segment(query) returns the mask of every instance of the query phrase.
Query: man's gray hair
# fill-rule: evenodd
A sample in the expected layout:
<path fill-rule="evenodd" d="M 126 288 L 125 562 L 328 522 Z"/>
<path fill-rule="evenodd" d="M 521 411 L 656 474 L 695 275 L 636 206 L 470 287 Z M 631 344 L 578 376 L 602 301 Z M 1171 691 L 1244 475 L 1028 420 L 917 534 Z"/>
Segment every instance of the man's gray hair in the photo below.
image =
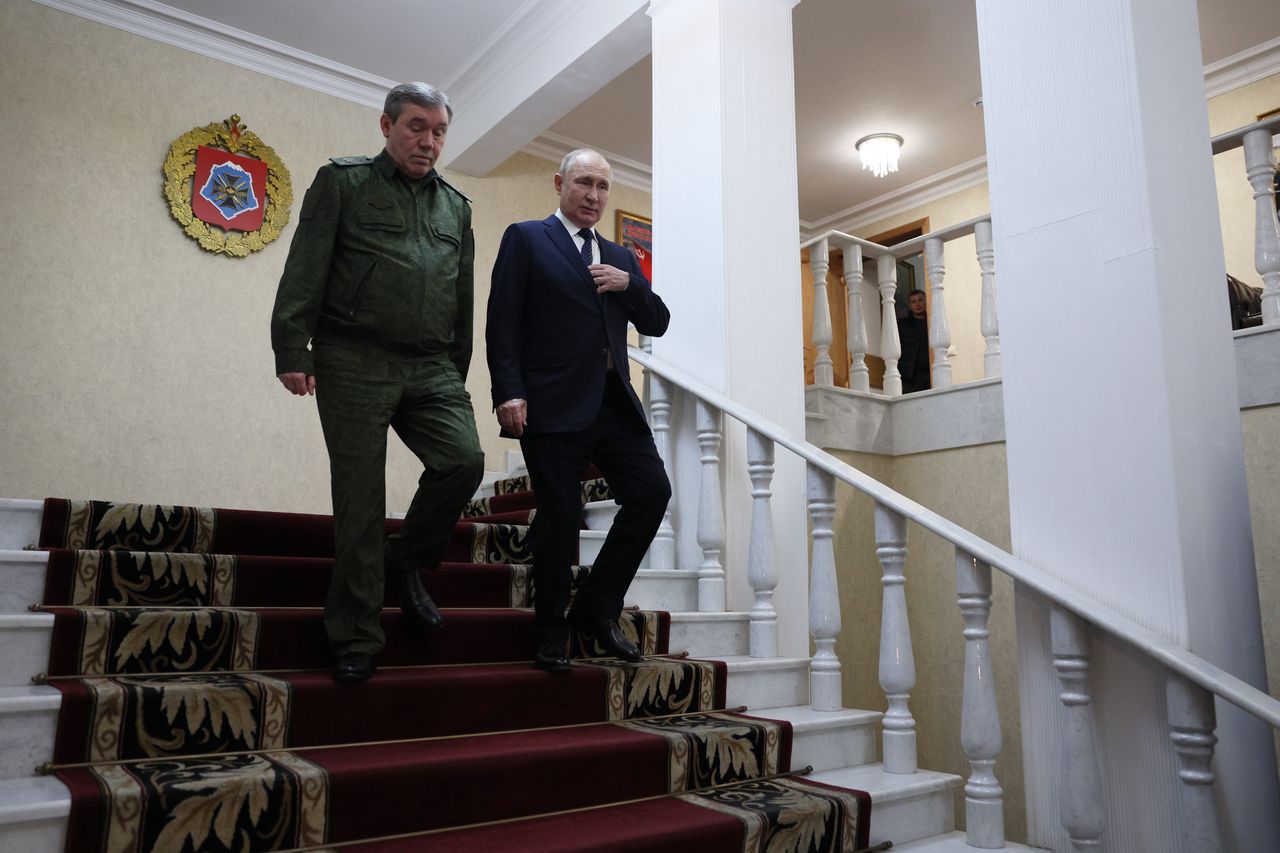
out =
<path fill-rule="evenodd" d="M 586 148 L 581 148 L 570 151 L 563 159 L 559 169 L 559 174 L 563 177 L 568 177 L 569 171 L 577 161 L 589 155 L 597 157 L 604 162 L 609 168 L 611 174 L 611 167 L 602 155 L 598 152 L 592 149 Z"/>
<path fill-rule="evenodd" d="M 427 109 L 444 108 L 450 121 L 452 121 L 453 111 L 446 94 L 438 88 L 424 82 L 410 82 L 397 85 L 389 91 L 384 104 L 384 112 L 390 117 L 393 123 L 397 120 L 405 104 L 412 103 Z"/>

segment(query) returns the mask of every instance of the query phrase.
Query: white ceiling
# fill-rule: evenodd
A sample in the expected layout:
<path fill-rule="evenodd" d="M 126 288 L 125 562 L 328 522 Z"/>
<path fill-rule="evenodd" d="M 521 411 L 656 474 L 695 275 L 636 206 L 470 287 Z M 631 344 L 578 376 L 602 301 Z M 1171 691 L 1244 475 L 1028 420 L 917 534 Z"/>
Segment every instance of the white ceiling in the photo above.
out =
<path fill-rule="evenodd" d="M 793 12 L 800 217 L 812 223 L 985 155 L 981 110 L 971 104 L 980 93 L 975 9 L 971 0 L 802 0 Z M 536 11 L 537 0 L 289 0 L 167 0 L 167 5 L 379 77 L 397 81 L 419 79 L 448 86 L 457 71 L 510 22 Z M 650 115 L 650 61 L 647 57 L 565 115 L 545 117 L 548 131 L 647 165 L 651 158 Z M 1199 0 L 1203 61 L 1207 66 L 1280 36 L 1280 3 L 1275 0 Z M 860 136 L 879 131 L 893 131 L 905 137 L 901 171 L 880 180 L 859 169 L 853 144 Z M 766 145 L 775 122 L 761 115 L 761 142 Z"/>

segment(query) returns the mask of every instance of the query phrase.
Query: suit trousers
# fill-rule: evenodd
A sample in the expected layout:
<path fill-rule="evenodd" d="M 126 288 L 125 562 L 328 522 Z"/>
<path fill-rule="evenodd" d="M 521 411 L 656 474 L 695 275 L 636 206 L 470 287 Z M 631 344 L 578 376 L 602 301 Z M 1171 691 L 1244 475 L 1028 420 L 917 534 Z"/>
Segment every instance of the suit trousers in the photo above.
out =
<path fill-rule="evenodd" d="M 436 567 L 443 557 L 456 521 L 482 479 L 484 458 L 478 440 L 471 401 L 455 366 L 444 354 L 404 358 L 374 348 L 358 349 L 318 342 L 314 345 L 317 406 L 329 456 L 335 533 L 335 563 L 325 606 L 325 626 L 334 655 L 350 652 L 377 653 L 386 642 L 379 618 L 384 602 L 384 564 L 406 572 Z M 385 542 L 387 432 L 390 427 L 418 458 L 424 469 L 399 534 Z"/>
<path fill-rule="evenodd" d="M 582 618 L 616 620 L 621 612 L 624 597 L 659 526 L 672 491 L 648 426 L 630 399 L 616 371 L 609 371 L 601 406 L 593 424 L 579 431 L 523 435 L 520 442 L 534 491 L 537 511 L 532 526 L 535 621 L 535 642 L 566 642 L 568 635 L 566 613 L 571 597 L 571 567 L 577 553 L 582 515 L 580 475 L 592 461 L 600 469 L 620 507 L 591 572 L 574 595 L 573 614 Z"/>

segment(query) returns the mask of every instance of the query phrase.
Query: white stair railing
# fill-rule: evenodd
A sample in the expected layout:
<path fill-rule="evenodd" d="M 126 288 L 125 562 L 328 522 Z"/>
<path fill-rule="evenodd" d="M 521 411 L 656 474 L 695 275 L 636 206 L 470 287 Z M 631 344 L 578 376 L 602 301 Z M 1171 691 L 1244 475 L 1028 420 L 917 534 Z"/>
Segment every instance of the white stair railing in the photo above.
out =
<path fill-rule="evenodd" d="M 809 251 L 809 263 L 814 283 L 814 309 L 811 333 L 815 349 L 814 386 L 833 386 L 834 369 L 829 350 L 833 338 L 826 279 L 832 249 L 842 251 L 844 284 L 846 297 L 847 345 L 850 359 L 849 386 L 851 390 L 870 392 L 869 373 L 866 362 L 868 336 L 862 294 L 864 254 L 875 258 L 880 320 L 880 357 L 886 362 L 881 392 L 892 397 L 901 395 L 901 376 L 898 363 L 902 353 L 897 324 L 897 261 L 924 252 L 930 287 L 929 346 L 933 354 L 931 385 L 936 388 L 951 386 L 952 337 L 945 297 L 945 243 L 974 234 L 977 246 L 976 259 L 982 278 L 980 329 L 987 345 L 984 355 L 984 379 L 999 376 L 1001 369 L 994 259 L 989 217 L 979 217 L 888 247 L 836 231 L 827 232 L 801 245 Z"/>
<path fill-rule="evenodd" d="M 886 696 L 882 748 L 887 773 L 916 773 L 916 722 L 907 705 L 916 680 L 905 592 L 906 520 L 955 546 L 957 600 L 964 622 L 965 661 L 960 741 L 972 769 L 966 788 L 967 846 L 988 849 L 1003 847 L 1002 791 L 995 770 L 1002 744 L 988 643 L 993 568 L 1050 603 L 1050 647 L 1061 688 L 1062 820 L 1076 850 L 1099 850 L 1106 825 L 1100 767 L 1105 758 L 1097 753 L 1089 678 L 1091 636 L 1100 631 L 1166 668 L 1170 748 L 1177 753 L 1183 805 L 1178 818 L 1191 850 L 1223 850 L 1213 795 L 1214 697 L 1221 698 L 1280 730 L 1280 702 L 1236 677 L 911 500 L 653 356 L 633 347 L 631 357 L 695 402 L 703 471 L 698 530 L 705 566 L 718 573 L 719 604 L 723 608 L 724 570 L 720 563 L 724 540 L 718 452 L 724 414 L 747 426 L 747 461 L 752 490 L 752 527 L 747 576 L 754 600 L 751 616 L 751 655 L 776 655 L 779 625 L 772 598 L 778 579 L 773 543 L 771 486 L 776 448 L 781 447 L 808 464 L 807 505 L 812 524 L 809 628 L 816 651 L 811 661 L 811 708 L 826 712 L 840 706 L 840 664 L 834 648 L 839 626 L 837 572 L 832 526 L 836 480 L 848 485 L 874 500 L 875 541 L 884 587 L 881 621 L 880 680 Z M 922 576 L 916 583 L 938 582 Z"/>
<path fill-rule="evenodd" d="M 1211 141 L 1211 151 L 1216 154 L 1242 147 L 1244 151 L 1246 178 L 1250 185 L 1254 202 L 1255 238 L 1254 266 L 1263 283 L 1262 308 L 1262 322 L 1264 326 L 1280 326 L 1280 223 L 1277 219 L 1275 187 L 1276 167 L 1273 152 L 1273 136 L 1280 132 L 1280 114 L 1214 137 Z"/>

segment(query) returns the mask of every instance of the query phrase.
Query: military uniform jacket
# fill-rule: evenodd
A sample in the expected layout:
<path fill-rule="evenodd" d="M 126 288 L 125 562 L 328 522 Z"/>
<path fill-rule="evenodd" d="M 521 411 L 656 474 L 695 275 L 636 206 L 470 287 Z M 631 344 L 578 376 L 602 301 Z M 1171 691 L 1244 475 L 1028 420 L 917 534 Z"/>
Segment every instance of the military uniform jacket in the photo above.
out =
<path fill-rule="evenodd" d="M 315 373 L 308 342 L 314 340 L 408 357 L 446 352 L 465 380 L 472 350 L 474 241 L 468 200 L 433 171 L 417 182 L 401 174 L 385 150 L 376 157 L 340 157 L 320 168 L 302 203 L 299 222 L 279 285 L 270 330 L 277 373 Z"/>

